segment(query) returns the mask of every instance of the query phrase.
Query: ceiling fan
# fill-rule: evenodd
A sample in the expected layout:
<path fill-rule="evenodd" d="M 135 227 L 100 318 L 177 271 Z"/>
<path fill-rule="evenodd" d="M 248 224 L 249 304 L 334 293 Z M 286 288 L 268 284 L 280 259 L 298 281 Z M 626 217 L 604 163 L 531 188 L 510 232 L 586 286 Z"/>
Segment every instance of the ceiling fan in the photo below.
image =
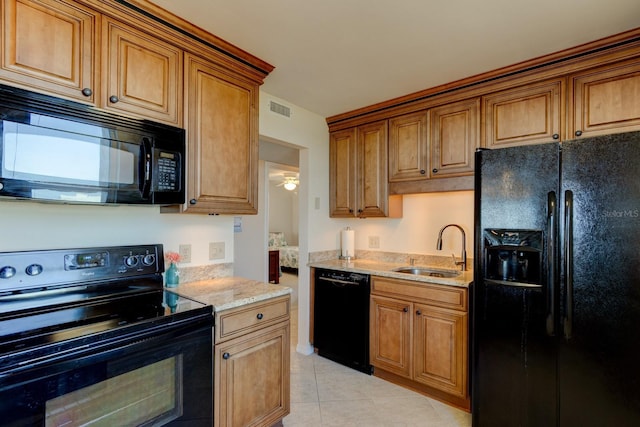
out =
<path fill-rule="evenodd" d="M 299 184 L 298 174 L 297 173 L 293 173 L 285 172 L 283 175 L 283 181 L 279 184 L 276 185 L 278 186 L 282 186 L 287 190 L 292 191 L 296 189 Z"/>

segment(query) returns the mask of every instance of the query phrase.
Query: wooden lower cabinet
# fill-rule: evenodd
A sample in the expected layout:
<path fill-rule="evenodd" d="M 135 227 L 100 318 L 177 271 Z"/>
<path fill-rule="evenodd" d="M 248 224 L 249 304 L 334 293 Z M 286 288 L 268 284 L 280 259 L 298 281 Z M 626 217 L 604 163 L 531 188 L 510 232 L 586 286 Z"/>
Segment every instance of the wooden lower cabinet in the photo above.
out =
<path fill-rule="evenodd" d="M 413 373 L 414 380 L 464 399 L 467 395 L 467 387 L 468 335 L 467 331 L 468 317 L 466 313 L 420 304 L 415 304 Z"/>
<path fill-rule="evenodd" d="M 281 421 L 290 411 L 290 322 L 289 317 L 290 297 L 286 296 L 216 313 L 216 338 L 214 354 L 214 426 L 222 427 L 271 426 Z"/>
<path fill-rule="evenodd" d="M 372 278 L 370 345 L 370 362 L 374 367 L 374 375 L 413 389 L 466 410 L 470 409 L 468 374 L 468 289 L 450 286 L 375 277 Z"/>
<path fill-rule="evenodd" d="M 370 317 L 372 324 L 370 328 L 370 363 L 374 366 L 407 378 L 411 378 L 411 320 L 412 304 L 405 301 L 376 296 L 371 296 L 371 311 Z"/>

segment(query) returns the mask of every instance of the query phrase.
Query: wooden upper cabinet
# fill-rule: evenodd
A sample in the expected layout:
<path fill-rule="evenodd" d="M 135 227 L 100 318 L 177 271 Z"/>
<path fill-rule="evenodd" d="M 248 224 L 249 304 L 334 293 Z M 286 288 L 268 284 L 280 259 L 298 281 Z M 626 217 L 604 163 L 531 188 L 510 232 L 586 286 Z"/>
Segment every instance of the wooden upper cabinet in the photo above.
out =
<path fill-rule="evenodd" d="M 357 167 L 357 217 L 383 217 L 388 216 L 388 201 L 387 148 L 387 121 L 382 121 L 357 127 L 356 163 Z"/>
<path fill-rule="evenodd" d="M 563 137 L 563 123 L 565 99 L 565 79 L 559 79 L 542 83 L 518 87 L 491 94 L 483 97 L 483 146 L 490 149 L 523 145 L 544 143 L 558 141 Z"/>
<path fill-rule="evenodd" d="M 385 120 L 334 132 L 330 133 L 330 216 L 348 218 L 361 217 L 402 217 L 402 196 L 389 196 L 388 192 L 387 133 L 387 121 Z"/>
<path fill-rule="evenodd" d="M 178 126 L 182 125 L 182 50 L 150 35 L 132 28 L 105 16 L 103 22 L 103 104 L 105 108 L 120 112 L 131 113 Z"/>
<path fill-rule="evenodd" d="M 329 184 L 330 192 L 330 217 L 354 217 L 356 208 L 355 178 L 356 170 L 356 128 L 352 128 L 334 132 L 330 134 Z"/>
<path fill-rule="evenodd" d="M 479 145 L 480 98 L 475 98 L 443 105 L 430 109 L 430 122 L 431 128 L 429 144 L 431 148 L 431 163 L 430 178 L 436 178 L 454 177 L 473 174 L 474 168 L 474 151 Z"/>
<path fill-rule="evenodd" d="M 571 76 L 569 82 L 570 93 L 569 97 L 570 111 L 572 115 L 568 129 L 570 138 L 640 130 L 640 61 L 636 59 L 589 70 Z"/>
<path fill-rule="evenodd" d="M 410 180 L 418 180 L 428 178 L 429 174 L 427 172 L 429 166 L 427 134 L 428 116 L 425 110 L 417 113 L 413 113 L 393 118 L 389 120 L 389 182 L 398 182 Z"/>
<path fill-rule="evenodd" d="M 188 172 L 187 202 L 182 211 L 197 213 L 208 213 L 257 214 L 258 155 L 258 121 L 257 106 L 259 93 L 257 84 L 240 78 L 227 72 L 222 68 L 215 67 L 211 62 L 190 54 L 185 54 L 185 97 L 188 164 Z"/>
<path fill-rule="evenodd" d="M 99 14 L 85 7 L 71 1 L 43 0 L 2 0 L 2 54 L 0 70 L 0 78 L 27 88 L 46 92 L 50 94 L 93 104 L 96 100 L 97 29 L 99 25 Z"/>

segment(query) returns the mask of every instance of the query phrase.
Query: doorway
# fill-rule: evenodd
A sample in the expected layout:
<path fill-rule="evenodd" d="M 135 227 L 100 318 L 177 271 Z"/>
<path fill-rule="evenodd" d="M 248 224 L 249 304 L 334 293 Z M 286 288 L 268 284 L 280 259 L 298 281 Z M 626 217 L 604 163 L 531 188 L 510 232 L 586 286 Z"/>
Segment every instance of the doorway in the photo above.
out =
<path fill-rule="evenodd" d="M 269 236 L 268 241 L 268 252 L 278 252 L 279 265 L 278 278 L 278 283 L 292 288 L 291 301 L 292 308 L 297 308 L 298 296 L 298 275 L 300 258 L 298 242 L 299 234 L 299 228 L 298 207 L 299 203 L 298 190 L 300 184 L 298 167 L 280 163 L 266 162 L 265 166 L 267 170 L 268 182 L 268 195 L 265 202 L 268 207 L 268 216 L 267 220 Z"/>

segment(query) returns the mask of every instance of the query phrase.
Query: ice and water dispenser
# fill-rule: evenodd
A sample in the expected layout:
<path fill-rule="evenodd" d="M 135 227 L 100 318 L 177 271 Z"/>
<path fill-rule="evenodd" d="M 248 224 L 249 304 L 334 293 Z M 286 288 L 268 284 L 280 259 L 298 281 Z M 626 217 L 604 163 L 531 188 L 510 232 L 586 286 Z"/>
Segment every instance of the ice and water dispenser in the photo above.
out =
<path fill-rule="evenodd" d="M 484 237 L 484 264 L 485 279 L 506 284 L 536 286 L 541 286 L 543 244 L 543 231 L 530 230 L 485 229 L 483 233 Z"/>

